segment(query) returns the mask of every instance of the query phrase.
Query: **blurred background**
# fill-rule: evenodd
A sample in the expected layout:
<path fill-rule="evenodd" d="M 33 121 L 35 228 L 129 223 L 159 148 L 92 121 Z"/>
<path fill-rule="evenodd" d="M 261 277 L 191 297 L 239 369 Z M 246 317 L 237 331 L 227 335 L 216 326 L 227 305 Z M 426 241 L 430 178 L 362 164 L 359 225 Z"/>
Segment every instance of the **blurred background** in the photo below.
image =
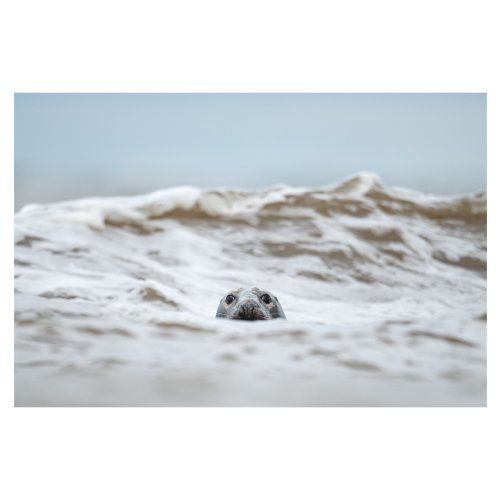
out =
<path fill-rule="evenodd" d="M 86 196 L 105 196 L 142 193 L 174 186 L 258 188 L 278 184 L 297 186 L 315 186 L 332 183 L 361 171 L 376 172 L 386 185 L 397 185 L 434 193 L 455 193 L 486 189 L 486 94 L 318 94 L 15 94 L 15 210 L 28 203 L 42 203 Z"/>

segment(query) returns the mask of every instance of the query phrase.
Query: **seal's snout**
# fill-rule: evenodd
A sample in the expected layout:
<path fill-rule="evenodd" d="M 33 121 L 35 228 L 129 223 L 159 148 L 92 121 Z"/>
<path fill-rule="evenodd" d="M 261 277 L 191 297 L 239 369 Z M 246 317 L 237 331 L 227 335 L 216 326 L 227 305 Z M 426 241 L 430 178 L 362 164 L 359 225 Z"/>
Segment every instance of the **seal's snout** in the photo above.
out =
<path fill-rule="evenodd" d="M 259 303 L 254 300 L 246 300 L 238 305 L 238 309 L 236 311 L 234 315 L 234 319 L 249 320 L 263 320 L 267 318 L 262 309 Z"/>

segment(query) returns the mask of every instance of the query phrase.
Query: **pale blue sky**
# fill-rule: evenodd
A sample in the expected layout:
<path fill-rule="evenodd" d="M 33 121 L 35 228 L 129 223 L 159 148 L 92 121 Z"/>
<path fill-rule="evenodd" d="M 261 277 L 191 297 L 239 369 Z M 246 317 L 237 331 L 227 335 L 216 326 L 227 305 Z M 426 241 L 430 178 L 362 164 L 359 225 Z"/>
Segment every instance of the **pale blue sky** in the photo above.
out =
<path fill-rule="evenodd" d="M 312 186 L 332 183 L 360 171 L 374 171 L 389 185 L 397 185 L 435 192 L 462 192 L 486 188 L 486 94 L 15 94 L 15 149 L 16 207 L 28 202 L 42 202 L 71 197 L 141 192 L 182 184 L 206 187 L 237 187 L 250 188 L 281 184 Z"/>

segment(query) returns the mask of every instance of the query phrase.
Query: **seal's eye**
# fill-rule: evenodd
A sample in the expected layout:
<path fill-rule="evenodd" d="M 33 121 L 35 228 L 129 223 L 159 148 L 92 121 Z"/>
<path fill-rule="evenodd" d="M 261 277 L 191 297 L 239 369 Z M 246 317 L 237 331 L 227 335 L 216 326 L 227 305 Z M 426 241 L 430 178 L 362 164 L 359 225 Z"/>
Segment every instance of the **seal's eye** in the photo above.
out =
<path fill-rule="evenodd" d="M 261 300 L 266 304 L 270 304 L 272 301 L 272 300 L 269 294 L 264 294 L 261 296 Z"/>
<path fill-rule="evenodd" d="M 235 299 L 235 296 L 234 296 L 230 294 L 230 295 L 227 296 L 225 301 L 226 301 L 227 305 L 228 304 L 232 303 Z"/>

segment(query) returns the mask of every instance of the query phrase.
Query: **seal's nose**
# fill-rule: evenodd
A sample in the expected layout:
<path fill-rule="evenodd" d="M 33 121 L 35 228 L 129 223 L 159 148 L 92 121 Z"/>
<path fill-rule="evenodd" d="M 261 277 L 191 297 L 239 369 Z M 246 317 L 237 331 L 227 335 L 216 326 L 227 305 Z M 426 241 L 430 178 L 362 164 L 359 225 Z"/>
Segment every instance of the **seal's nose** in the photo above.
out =
<path fill-rule="evenodd" d="M 238 314 L 237 312 L 236 318 L 244 320 L 252 320 L 261 319 L 260 309 L 260 305 L 256 301 L 252 300 L 246 300 L 239 305 Z"/>

